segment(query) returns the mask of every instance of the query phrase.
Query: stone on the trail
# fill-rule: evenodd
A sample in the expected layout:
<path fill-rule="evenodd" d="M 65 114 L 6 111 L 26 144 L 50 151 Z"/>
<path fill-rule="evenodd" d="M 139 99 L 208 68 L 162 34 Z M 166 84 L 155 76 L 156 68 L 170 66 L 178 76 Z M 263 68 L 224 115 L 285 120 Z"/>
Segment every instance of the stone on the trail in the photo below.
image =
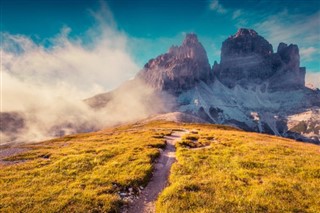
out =
<path fill-rule="evenodd" d="M 126 197 L 123 199 L 125 202 L 129 202 L 132 203 L 133 202 L 132 198 L 128 197 Z"/>

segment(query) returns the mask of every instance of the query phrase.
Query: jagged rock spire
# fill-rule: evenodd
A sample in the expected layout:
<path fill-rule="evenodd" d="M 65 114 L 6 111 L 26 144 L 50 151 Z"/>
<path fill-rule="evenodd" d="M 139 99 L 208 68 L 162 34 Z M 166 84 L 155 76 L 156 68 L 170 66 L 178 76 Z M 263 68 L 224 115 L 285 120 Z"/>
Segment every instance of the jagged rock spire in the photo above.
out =
<path fill-rule="evenodd" d="M 231 36 L 223 42 L 222 46 L 221 55 L 221 61 L 223 62 L 227 60 L 233 60 L 233 57 L 241 57 L 249 55 L 257 54 L 262 56 L 266 56 L 272 54 L 273 50 L 272 45 L 255 31 L 251 29 L 248 29 L 240 28 L 235 35 Z"/>
<path fill-rule="evenodd" d="M 167 53 L 161 55 L 151 60 L 145 65 L 143 70 L 136 77 L 141 78 L 154 88 L 161 91 L 163 90 L 175 94 L 177 94 L 185 90 L 194 87 L 199 81 L 210 82 L 211 70 L 206 51 L 200 42 L 199 42 L 196 34 L 192 33 L 187 34 L 181 46 L 172 46 Z"/>
<path fill-rule="evenodd" d="M 280 42 L 277 53 L 273 53 L 273 48 L 271 44 L 254 30 L 241 28 L 237 32 L 236 34 L 231 36 L 223 42 L 221 52 L 221 60 L 220 64 L 215 64 L 213 68 L 214 75 L 224 84 L 231 88 L 238 84 L 244 87 L 253 84 L 265 84 L 271 89 L 287 89 L 303 87 L 304 85 L 305 69 L 299 67 L 300 63 L 299 50 L 297 45 L 288 45 Z"/>

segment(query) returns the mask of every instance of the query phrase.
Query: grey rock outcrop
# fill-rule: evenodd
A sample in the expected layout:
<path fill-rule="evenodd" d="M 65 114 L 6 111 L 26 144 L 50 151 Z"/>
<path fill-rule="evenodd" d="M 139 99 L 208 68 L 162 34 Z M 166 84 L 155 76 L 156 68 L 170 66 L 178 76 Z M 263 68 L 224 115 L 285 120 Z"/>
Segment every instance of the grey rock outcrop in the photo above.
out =
<path fill-rule="evenodd" d="M 136 77 L 142 79 L 153 88 L 159 91 L 165 91 L 174 94 L 178 94 L 188 89 L 192 88 L 200 81 L 209 82 L 211 78 L 211 70 L 206 51 L 205 50 L 195 34 L 187 34 L 186 37 L 181 46 L 172 46 L 167 53 L 161 55 L 154 59 L 152 59 L 146 64 L 141 72 Z"/>
<path fill-rule="evenodd" d="M 233 60 L 233 58 L 250 56 L 254 55 L 258 55 L 263 57 L 268 56 L 273 53 L 273 49 L 271 44 L 256 32 L 254 30 L 250 29 L 246 29 L 240 28 L 236 34 L 231 36 L 223 42 L 222 46 L 221 55 L 221 63 L 226 62 Z"/>
<path fill-rule="evenodd" d="M 288 45 L 284 43 L 280 43 L 278 47 L 277 53 L 273 55 L 276 59 L 273 64 L 276 64 L 277 69 L 275 75 L 270 80 L 270 84 L 271 88 L 276 89 L 292 89 L 303 88 L 305 85 L 305 77 L 306 71 L 305 67 L 300 67 L 300 60 L 299 49 L 297 45 L 292 44 Z"/>
<path fill-rule="evenodd" d="M 221 82 L 230 88 L 232 88 L 236 85 L 240 85 L 246 87 L 252 84 L 264 84 L 271 90 L 296 89 L 304 87 L 305 68 L 300 66 L 300 59 L 298 46 L 292 44 L 288 45 L 284 43 L 280 43 L 277 50 L 274 54 L 272 45 L 265 39 L 252 29 L 240 29 L 235 35 L 231 36 L 223 42 L 221 52 L 221 59 L 220 64 L 215 63 L 213 67 L 213 73 Z"/>

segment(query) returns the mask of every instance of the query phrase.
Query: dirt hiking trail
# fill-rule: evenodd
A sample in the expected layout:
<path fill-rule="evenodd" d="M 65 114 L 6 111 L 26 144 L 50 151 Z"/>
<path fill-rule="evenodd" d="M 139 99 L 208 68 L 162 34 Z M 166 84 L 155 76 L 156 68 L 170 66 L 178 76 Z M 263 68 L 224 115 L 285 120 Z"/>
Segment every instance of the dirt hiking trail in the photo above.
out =
<path fill-rule="evenodd" d="M 155 165 L 153 176 L 151 180 L 146 187 L 140 194 L 138 199 L 134 200 L 129 206 L 129 208 L 124 212 L 133 213 L 155 213 L 155 202 L 159 194 L 167 185 L 171 167 L 176 160 L 175 149 L 175 143 L 180 140 L 183 135 L 189 132 L 186 130 L 179 131 L 173 131 L 170 136 L 164 136 L 167 144 L 163 152 L 162 152 Z"/>

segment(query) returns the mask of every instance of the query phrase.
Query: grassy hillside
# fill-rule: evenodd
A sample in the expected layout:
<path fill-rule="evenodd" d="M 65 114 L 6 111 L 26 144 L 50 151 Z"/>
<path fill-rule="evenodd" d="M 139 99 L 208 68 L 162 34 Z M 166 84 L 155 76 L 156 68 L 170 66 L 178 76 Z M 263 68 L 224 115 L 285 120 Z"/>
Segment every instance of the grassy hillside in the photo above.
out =
<path fill-rule="evenodd" d="M 214 126 L 195 126 L 199 131 L 187 136 L 179 143 L 177 152 L 178 162 L 172 166 L 170 179 L 171 185 L 163 191 L 157 203 L 158 212 L 242 212 L 320 212 L 320 147 L 315 145 L 300 143 L 290 140 L 262 134 L 250 133 L 229 129 L 218 128 Z M 203 145 L 203 149 L 195 148 Z M 210 147 L 206 146 L 210 142 Z"/>
<path fill-rule="evenodd" d="M 135 190 L 140 186 L 145 186 L 151 176 L 153 160 L 160 154 L 159 148 L 165 145 L 163 136 L 170 133 L 173 129 L 189 129 L 191 133 L 185 136 L 183 140 L 177 145 L 177 161 L 172 168 L 170 178 L 171 183 L 161 194 L 157 203 L 157 212 L 295 212 L 320 212 L 319 196 L 320 192 L 320 147 L 315 145 L 299 143 L 286 139 L 271 136 L 239 131 L 229 127 L 210 125 L 177 124 L 166 122 L 153 122 L 145 125 L 137 124 L 124 126 L 95 133 L 73 135 L 37 144 L 19 146 L 28 150 L 22 153 L 4 160 L 17 163 L 10 165 L 0 164 L 0 212 L 113 212 L 118 211 L 122 203 L 118 192 L 126 191 L 131 187 Z"/>
<path fill-rule="evenodd" d="M 121 203 L 118 193 L 126 190 L 130 187 L 136 188 L 147 183 L 152 171 L 152 162 L 159 154 L 159 149 L 165 145 L 163 138 L 163 134 L 169 134 L 171 130 L 158 130 L 150 128 L 137 128 L 133 126 L 125 126 L 120 128 L 110 129 L 96 133 L 73 135 L 33 145 L 19 146 L 30 150 L 22 154 L 5 159 L 9 161 L 26 161 L 12 165 L 0 166 L 0 212 L 109 212 L 118 210 Z"/>

